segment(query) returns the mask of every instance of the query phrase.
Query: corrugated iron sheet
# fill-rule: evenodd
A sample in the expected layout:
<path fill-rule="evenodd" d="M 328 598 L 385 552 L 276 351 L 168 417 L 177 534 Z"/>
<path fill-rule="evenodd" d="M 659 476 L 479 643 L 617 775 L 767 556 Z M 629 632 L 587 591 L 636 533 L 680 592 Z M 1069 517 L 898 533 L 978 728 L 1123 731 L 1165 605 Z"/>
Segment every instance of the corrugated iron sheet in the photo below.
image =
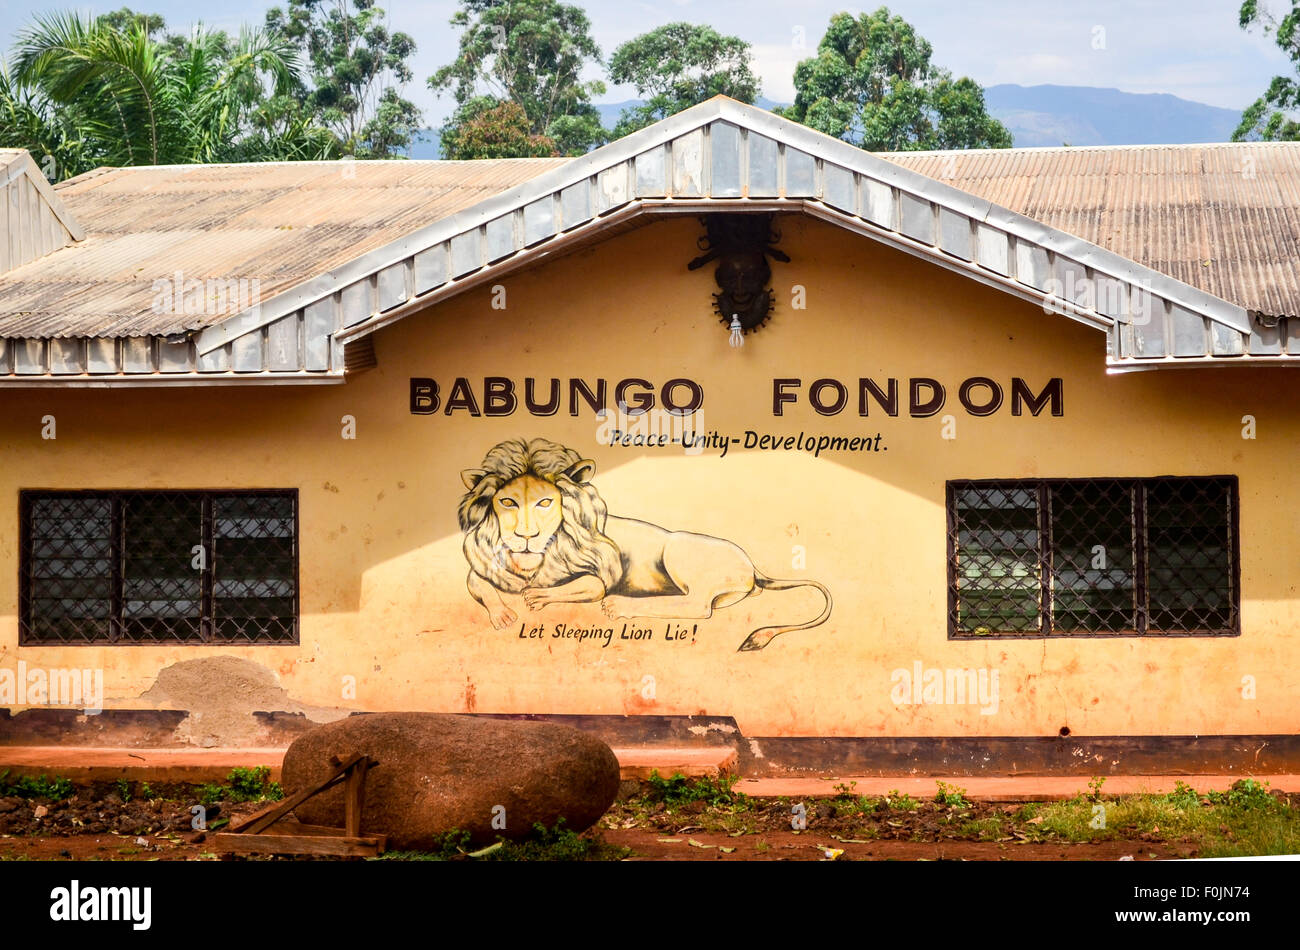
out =
<path fill-rule="evenodd" d="M 159 280 L 180 288 L 179 280 L 255 281 L 262 300 L 568 161 L 562 158 L 445 162 L 397 161 L 146 167 L 99 170 L 61 184 L 55 192 L 87 234 L 86 240 L 0 275 L 0 337 L 46 338 L 165 335 L 208 326 L 234 314 L 227 312 L 181 314 L 156 306 Z"/>
<path fill-rule="evenodd" d="M 1046 148 L 941 152 L 877 153 L 879 157 L 921 173 L 1072 234 L 1250 310 L 1274 316 L 1300 316 L 1300 143 L 1236 143 L 1229 144 Z"/>
<path fill-rule="evenodd" d="M 0 338 L 139 337 L 202 329 L 227 319 L 233 312 L 181 313 L 156 306 L 159 280 L 180 293 L 179 280 L 252 281 L 263 301 L 569 161 L 562 158 L 458 162 L 356 162 L 154 167 L 97 170 L 56 187 L 57 196 L 87 234 L 86 239 L 0 276 Z M 882 154 L 878 156 L 1059 229 L 1244 308 L 1276 316 L 1300 316 L 1300 143 L 1037 149 Z M 713 185 L 740 168 L 720 163 L 714 142 Z M 652 178 L 656 168 L 637 164 L 637 174 Z M 598 199 L 615 201 L 597 187 Z"/>
<path fill-rule="evenodd" d="M 0 148 L 0 275 L 70 244 L 82 234 L 78 231 L 75 235 L 65 223 L 66 213 L 26 151 Z"/>

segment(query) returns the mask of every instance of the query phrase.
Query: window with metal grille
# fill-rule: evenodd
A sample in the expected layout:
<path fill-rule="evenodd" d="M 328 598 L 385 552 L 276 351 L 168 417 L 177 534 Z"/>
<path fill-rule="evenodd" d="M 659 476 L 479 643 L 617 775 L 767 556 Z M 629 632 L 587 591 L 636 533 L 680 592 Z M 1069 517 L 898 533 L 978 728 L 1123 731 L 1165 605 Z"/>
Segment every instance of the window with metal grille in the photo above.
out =
<path fill-rule="evenodd" d="M 1235 476 L 1131 479 L 1015 480 L 950 481 L 947 486 L 949 637 L 1012 636 L 1234 635 L 1240 633 L 1237 489 Z"/>
<path fill-rule="evenodd" d="M 297 491 L 20 491 L 20 644 L 79 643 L 297 643 L 298 604 Z"/>

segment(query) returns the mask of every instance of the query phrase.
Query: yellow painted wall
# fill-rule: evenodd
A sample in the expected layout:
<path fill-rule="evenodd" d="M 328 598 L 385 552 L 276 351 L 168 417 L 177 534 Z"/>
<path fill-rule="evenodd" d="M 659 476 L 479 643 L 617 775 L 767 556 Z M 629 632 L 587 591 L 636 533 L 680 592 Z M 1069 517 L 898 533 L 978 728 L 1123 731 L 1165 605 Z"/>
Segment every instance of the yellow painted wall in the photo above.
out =
<path fill-rule="evenodd" d="M 108 705 L 135 706 L 160 669 L 185 658 L 235 654 L 269 666 L 299 702 L 374 710 L 734 715 L 746 735 L 1055 735 L 1063 725 L 1077 735 L 1287 733 L 1300 722 L 1300 533 L 1296 511 L 1296 378 L 1284 370 L 1205 369 L 1105 376 L 1103 334 L 908 256 L 813 220 L 783 218 L 781 245 L 793 262 L 773 265 L 778 304 L 772 324 L 735 351 L 711 311 L 712 267 L 686 272 L 701 226 L 684 218 L 662 221 L 507 279 L 504 312 L 485 287 L 378 332 L 378 367 L 338 387 L 5 392 L 0 417 L 0 666 L 104 666 Z M 945 478 L 1167 475 L 1239 474 L 1243 635 L 1239 637 L 949 641 L 946 633 Z M 17 506 L 19 488 L 156 488 L 300 488 L 302 633 L 299 647 L 17 647 Z M 517 629 L 493 630 L 469 594 L 455 508 L 464 489 L 459 475 L 501 439 L 541 436 L 572 446 L 597 464 L 594 481 L 612 513 L 733 540 L 767 575 L 815 577 L 835 594 L 834 612 L 825 626 L 780 636 L 762 651 L 736 649 L 755 626 L 810 618 L 822 603 L 813 591 L 765 592 L 703 620 L 694 643 L 519 639 Z M 454 377 L 649 378 L 689 376 L 704 386 L 703 429 L 881 436 L 887 451 L 813 458 L 800 453 L 622 448 L 596 444 L 598 423 L 584 407 L 580 417 L 452 418 L 408 412 L 409 377 L 434 377 L 446 393 Z M 958 438 L 941 439 L 941 418 L 857 417 L 855 396 L 840 417 L 820 417 L 802 400 L 772 417 L 773 377 L 837 377 L 854 389 L 859 376 L 907 378 L 933 376 L 947 383 Z M 1000 696 L 995 715 L 976 705 L 894 705 L 890 672 L 920 661 L 925 667 L 998 669 Z M 1053 375 L 1064 379 L 1064 415 L 970 417 L 956 402 L 956 384 L 974 375 L 1041 386 Z M 590 626 L 606 620 L 595 604 L 547 608 L 529 620 Z M 792 284 L 806 287 L 807 310 L 790 310 Z M 58 439 L 42 441 L 40 419 L 56 415 Z M 1257 417 L 1258 439 L 1240 438 L 1245 413 Z M 356 417 L 357 439 L 339 437 L 345 413 Z M 1256 678 L 1257 699 L 1242 699 L 1243 676 Z M 793 546 L 806 548 L 806 569 L 791 568 Z M 355 700 L 341 698 L 345 675 L 358 681 Z"/>

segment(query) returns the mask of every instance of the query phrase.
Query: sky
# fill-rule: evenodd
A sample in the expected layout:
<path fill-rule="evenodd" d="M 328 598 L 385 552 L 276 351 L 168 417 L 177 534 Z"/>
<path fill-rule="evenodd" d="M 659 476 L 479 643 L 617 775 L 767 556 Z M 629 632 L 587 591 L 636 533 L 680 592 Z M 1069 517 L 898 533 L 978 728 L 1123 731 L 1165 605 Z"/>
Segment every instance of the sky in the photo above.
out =
<path fill-rule="evenodd" d="M 1295 71 L 1269 37 L 1237 27 L 1238 0 L 1093 0 L 894 0 L 889 9 L 909 21 L 933 46 L 935 63 L 987 86 L 1003 83 L 1100 86 L 1136 93 L 1167 93 L 1215 106 L 1241 109 L 1260 95 L 1274 76 Z M 604 56 L 632 37 L 674 20 L 703 23 L 751 42 L 764 96 L 784 103 L 793 99 L 792 73 L 798 60 L 812 55 L 832 13 L 844 10 L 857 14 L 880 5 L 858 6 L 820 0 L 575 0 L 587 13 Z M 458 34 L 447 23 L 458 4 L 450 0 L 378 0 L 393 28 L 413 35 L 418 49 L 412 61 L 415 78 L 403 92 L 425 111 L 426 124 L 437 127 L 451 110 L 450 98 L 429 92 L 424 79 L 455 56 Z M 64 4 L 47 0 L 0 0 L 0 33 L 5 51 L 33 13 L 70 9 L 104 12 L 126 5 L 163 14 L 170 29 L 178 32 L 198 22 L 235 31 L 241 23 L 260 24 L 272 0 L 227 0 L 215 7 L 192 0 L 141 0 Z M 635 96 L 631 88 L 611 86 L 600 101 L 618 102 Z M 1284 0 L 1263 0 L 1265 6 L 1280 11 Z"/>

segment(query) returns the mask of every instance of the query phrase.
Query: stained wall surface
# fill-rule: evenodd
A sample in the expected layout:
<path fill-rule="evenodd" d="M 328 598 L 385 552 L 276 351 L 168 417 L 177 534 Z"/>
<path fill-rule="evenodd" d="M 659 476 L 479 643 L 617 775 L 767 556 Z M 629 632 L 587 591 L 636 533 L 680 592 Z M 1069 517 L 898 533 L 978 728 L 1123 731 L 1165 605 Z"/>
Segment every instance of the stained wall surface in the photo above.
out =
<path fill-rule="evenodd" d="M 103 667 L 107 705 L 136 708 L 161 671 L 182 660 L 235 655 L 271 669 L 294 702 L 332 708 L 544 713 L 733 715 L 744 734 L 767 736 L 1044 736 L 1067 726 L 1076 736 L 1291 733 L 1300 719 L 1296 633 L 1300 625 L 1300 535 L 1296 507 L 1294 382 L 1286 371 L 1225 366 L 1105 376 L 1103 334 L 828 224 L 788 216 L 777 221 L 790 263 L 774 263 L 772 322 L 736 350 L 712 309 L 713 267 L 687 272 L 702 230 L 696 218 L 665 219 L 446 302 L 376 333 L 377 367 L 334 387 L 7 391 L 0 420 L 0 667 Z M 953 640 L 948 638 L 945 485 L 948 479 L 1235 474 L 1240 482 L 1241 636 Z M 21 488 L 296 488 L 300 494 L 301 643 L 291 646 L 18 646 L 18 494 Z M 824 624 L 779 635 L 761 649 L 738 651 L 754 629 L 815 619 L 826 603 L 816 587 L 764 590 L 700 616 L 660 603 L 673 617 L 610 619 L 599 600 L 531 609 L 521 595 L 504 593 L 499 630 L 471 593 L 457 510 L 469 471 L 503 440 L 552 439 L 595 465 L 582 472 L 614 517 L 723 540 L 735 546 L 675 535 L 667 551 L 658 532 L 622 522 L 636 536 L 638 583 L 686 599 L 711 585 L 747 590 L 736 548 L 766 577 L 820 582 L 833 596 Z M 660 402 L 667 380 L 690 379 L 704 395 L 692 431 L 740 439 L 726 449 L 608 445 L 617 418 L 598 419 L 584 401 L 569 415 L 568 379 L 615 387 L 624 379 L 646 380 Z M 996 670 L 998 692 L 983 702 L 900 702 L 897 671 Z M 859 438 L 856 449 L 744 448 L 747 431 L 761 435 Z M 1005 402 L 989 416 L 973 416 L 958 400 L 962 381 L 985 376 L 1004 388 Z M 901 411 L 858 413 L 858 379 L 899 380 Z M 1011 387 L 1018 377 L 1035 395 L 1059 378 L 1061 414 L 1012 412 Z M 809 385 L 817 379 L 842 380 L 850 396 L 842 413 L 823 416 L 810 406 Z M 908 380 L 938 379 L 947 401 L 934 416 L 908 413 Z M 487 415 L 486 376 L 512 380 L 518 404 L 511 415 Z M 528 377 L 543 402 L 555 377 L 563 400 L 555 415 L 531 414 L 522 403 Z M 438 383 L 438 411 L 411 412 L 412 377 Z M 794 400 L 773 414 L 774 379 L 799 379 Z M 57 418 L 57 439 L 40 437 L 45 415 Z M 1255 439 L 1241 437 L 1245 415 L 1255 417 Z M 681 421 L 651 413 L 656 432 Z M 478 416 L 455 383 L 467 379 Z M 355 419 L 355 439 L 343 438 L 345 416 Z M 584 639 L 555 633 L 613 630 Z"/>

